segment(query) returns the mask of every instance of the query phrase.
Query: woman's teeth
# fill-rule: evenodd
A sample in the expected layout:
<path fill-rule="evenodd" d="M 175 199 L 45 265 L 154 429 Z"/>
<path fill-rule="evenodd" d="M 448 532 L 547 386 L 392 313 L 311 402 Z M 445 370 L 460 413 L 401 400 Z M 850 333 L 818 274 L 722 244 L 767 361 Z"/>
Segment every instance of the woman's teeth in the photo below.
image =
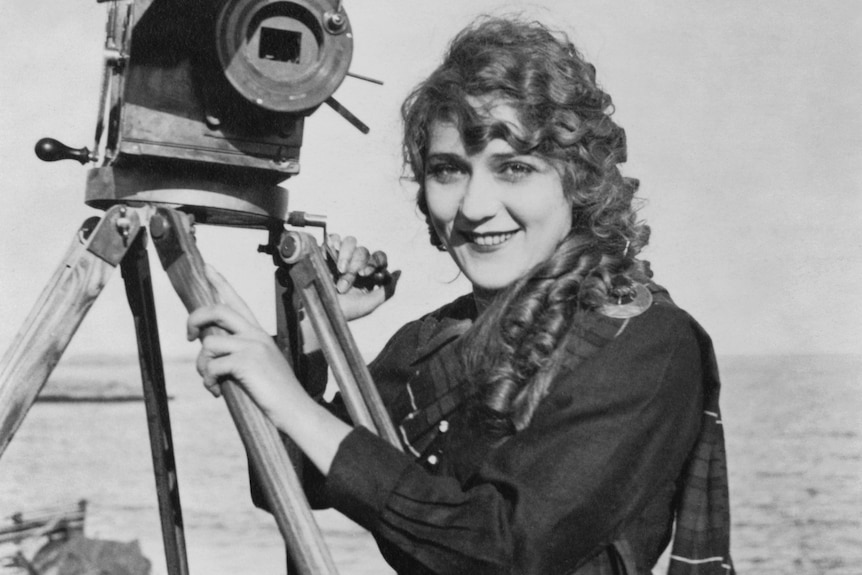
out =
<path fill-rule="evenodd" d="M 470 234 L 471 241 L 481 246 L 495 246 L 503 243 L 512 237 L 516 232 L 507 232 L 505 233 L 483 234 Z"/>

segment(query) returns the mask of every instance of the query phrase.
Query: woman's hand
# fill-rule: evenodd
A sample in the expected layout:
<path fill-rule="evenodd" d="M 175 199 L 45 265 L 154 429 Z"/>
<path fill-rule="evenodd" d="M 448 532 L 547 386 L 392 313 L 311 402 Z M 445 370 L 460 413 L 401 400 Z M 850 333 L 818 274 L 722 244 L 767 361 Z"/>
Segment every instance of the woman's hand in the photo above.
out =
<path fill-rule="evenodd" d="M 207 277 L 217 292 L 222 303 L 197 309 L 190 314 L 188 320 L 188 340 L 201 339 L 202 347 L 197 360 L 197 368 L 208 390 L 217 396 L 221 393 L 220 384 L 228 378 L 240 385 L 250 396 L 277 428 L 291 437 L 324 475 L 328 474 L 333 459 L 343 438 L 350 432 L 351 428 L 324 409 L 306 394 L 290 366 L 271 338 L 261 327 L 248 307 L 223 277 L 207 265 Z"/>
<path fill-rule="evenodd" d="M 333 254 L 339 275 L 336 282 L 336 290 L 339 295 L 339 302 L 343 313 L 348 321 L 368 315 L 393 295 L 400 275 L 400 270 L 390 273 L 387 284 L 370 286 L 369 282 L 356 281 L 360 278 L 371 278 L 376 274 L 387 271 L 388 262 L 386 254 L 380 250 L 370 253 L 368 249 L 358 245 L 356 238 L 349 236 L 342 239 L 338 234 L 329 234 L 326 239 L 328 249 Z M 364 283 L 364 286 L 356 285 L 360 283 Z"/>
<path fill-rule="evenodd" d="M 207 266 L 207 278 L 218 293 L 221 304 L 199 308 L 189 315 L 187 336 L 189 340 L 201 339 L 202 347 L 197 359 L 197 370 L 202 375 L 206 388 L 216 396 L 220 396 L 220 383 L 226 378 L 231 378 L 243 387 L 268 416 L 283 397 L 285 389 L 292 385 L 302 391 L 290 366 L 271 338 L 262 328 L 247 305 L 222 276 L 211 267 Z"/>

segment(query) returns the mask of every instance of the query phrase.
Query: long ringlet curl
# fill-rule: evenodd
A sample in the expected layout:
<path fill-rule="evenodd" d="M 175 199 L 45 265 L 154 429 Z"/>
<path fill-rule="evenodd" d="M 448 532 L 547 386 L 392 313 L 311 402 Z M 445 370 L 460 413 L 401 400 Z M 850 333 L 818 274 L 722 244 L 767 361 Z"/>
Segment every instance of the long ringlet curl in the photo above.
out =
<path fill-rule="evenodd" d="M 486 418 L 518 430 L 527 426 L 555 374 L 564 341 L 576 314 L 605 304 L 618 278 L 645 280 L 650 274 L 647 263 L 635 258 L 649 240 L 649 228 L 636 217 L 637 180 L 623 176 L 617 166 L 626 160 L 625 131 L 612 120 L 612 98 L 597 85 L 595 68 L 586 61 L 565 35 L 540 23 L 513 18 L 482 17 L 455 36 L 442 64 L 409 95 L 402 108 L 404 124 L 404 159 L 419 187 L 416 203 L 428 222 L 432 245 L 443 248 L 431 224 L 425 197 L 426 162 L 432 124 L 446 121 L 458 127 L 468 154 L 479 152 L 494 138 L 504 138 L 518 153 L 542 156 L 559 170 L 565 193 L 572 207 L 572 229 L 551 256 L 502 292 L 465 335 L 461 349 L 465 376 L 479 382 L 479 403 Z M 470 105 L 468 97 L 483 98 L 513 106 L 521 123 L 518 132 Z"/>

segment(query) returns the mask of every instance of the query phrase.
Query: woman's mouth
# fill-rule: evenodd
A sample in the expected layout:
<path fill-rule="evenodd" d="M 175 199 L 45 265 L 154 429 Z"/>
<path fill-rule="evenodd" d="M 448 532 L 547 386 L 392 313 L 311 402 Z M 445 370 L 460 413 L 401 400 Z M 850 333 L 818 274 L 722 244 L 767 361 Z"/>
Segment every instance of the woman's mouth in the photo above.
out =
<path fill-rule="evenodd" d="M 516 231 L 510 231 L 506 232 L 483 233 L 469 232 L 462 232 L 462 235 L 470 242 L 482 247 L 494 247 L 502 244 L 506 242 L 515 235 Z"/>

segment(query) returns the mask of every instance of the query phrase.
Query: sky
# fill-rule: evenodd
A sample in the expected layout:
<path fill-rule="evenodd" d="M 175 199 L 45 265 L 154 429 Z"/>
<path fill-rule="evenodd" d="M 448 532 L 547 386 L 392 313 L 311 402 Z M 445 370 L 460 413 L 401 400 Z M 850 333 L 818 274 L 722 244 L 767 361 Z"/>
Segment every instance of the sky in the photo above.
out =
<path fill-rule="evenodd" d="M 384 81 L 383 87 L 348 77 L 334 96 L 372 128 L 365 136 L 325 106 L 307 120 L 299 175 L 285 182 L 292 209 L 328 215 L 329 231 L 357 236 L 366 246 L 387 251 L 393 268 L 403 270 L 397 296 L 372 315 L 351 325 L 361 350 L 372 356 L 399 326 L 470 290 L 452 262 L 429 246 L 425 225 L 415 207 L 413 185 L 402 176 L 399 105 L 410 89 L 437 65 L 449 39 L 478 14 L 520 10 L 565 30 L 597 71 L 599 82 L 615 99 L 615 118 L 627 131 L 630 155 L 623 173 L 641 180 L 642 216 L 652 227 L 652 242 L 642 256 L 650 260 L 657 279 L 712 335 L 718 354 L 791 354 L 858 353 L 862 306 L 862 115 L 859 111 L 862 76 L 862 5 L 854 1 L 767 0 L 758 2 L 679 0 L 643 2 L 565 0 L 525 3 L 488 0 L 343 2 L 352 24 L 355 44 L 351 71 Z M 83 204 L 86 169 L 75 162 L 42 163 L 32 148 L 40 137 L 52 136 L 74 147 L 91 146 L 98 103 L 106 7 L 91 0 L 4 0 L 0 5 L 0 168 L 4 222 L 0 233 L 0 348 L 8 347 L 84 219 L 101 213 Z M 266 238 L 262 231 L 198 226 L 198 248 L 236 287 L 268 328 L 274 326 L 272 264 L 255 250 Z M 120 276 L 117 271 L 79 330 L 66 355 L 134 354 L 135 338 Z M 163 352 L 168 357 L 194 357 L 198 344 L 185 342 L 185 312 L 153 257 L 155 290 Z"/>

